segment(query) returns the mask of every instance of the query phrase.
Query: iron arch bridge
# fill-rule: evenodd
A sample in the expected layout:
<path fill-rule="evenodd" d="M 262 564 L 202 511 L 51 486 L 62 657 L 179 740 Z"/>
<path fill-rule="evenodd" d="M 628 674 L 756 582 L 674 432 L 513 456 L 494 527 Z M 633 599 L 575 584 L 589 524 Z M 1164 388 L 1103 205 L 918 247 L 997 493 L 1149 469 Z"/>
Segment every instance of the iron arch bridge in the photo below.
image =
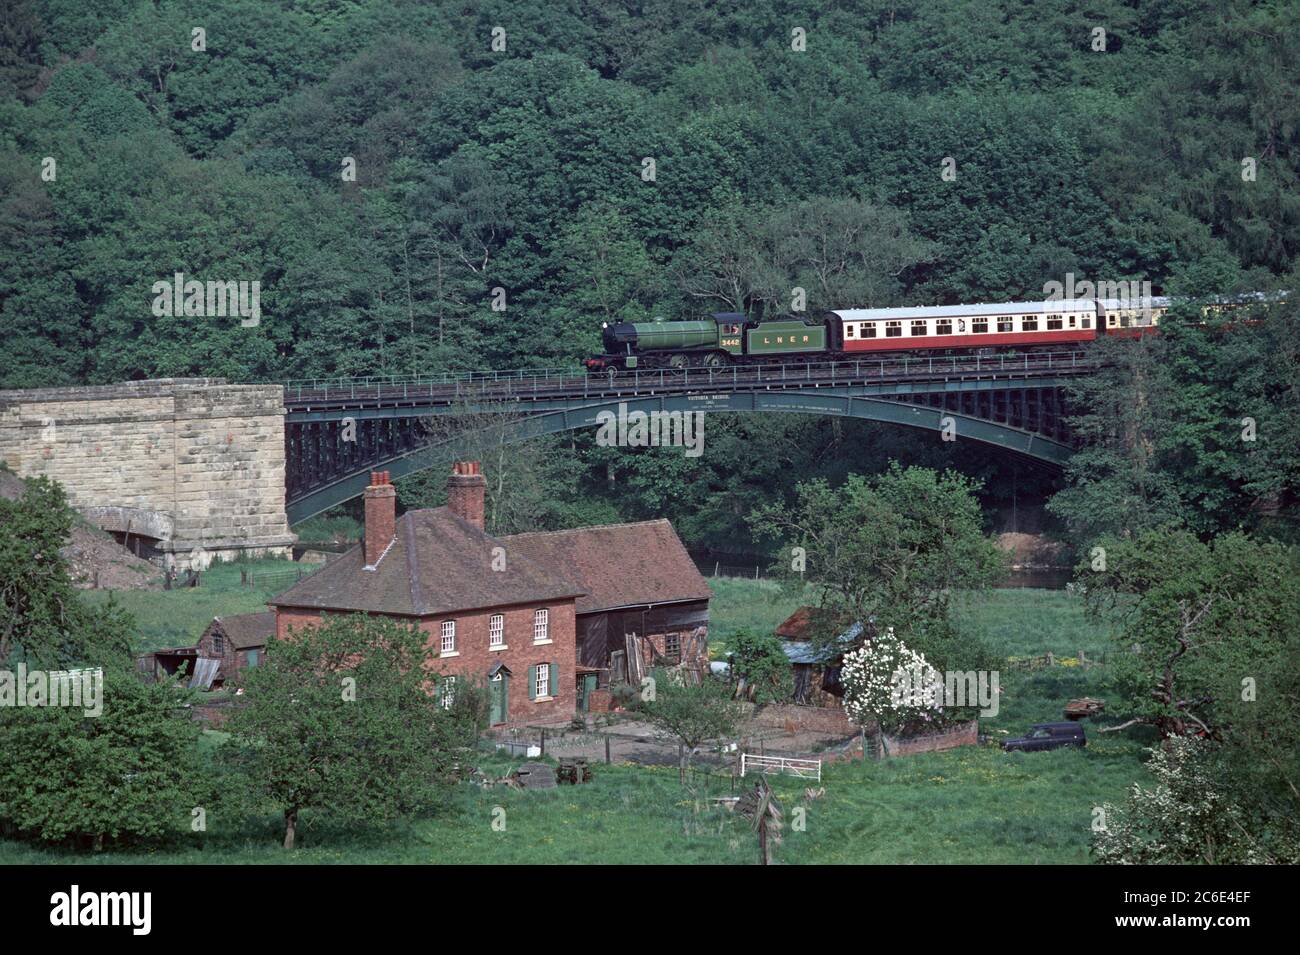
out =
<path fill-rule="evenodd" d="M 461 449 L 463 440 L 438 440 L 430 431 L 431 416 L 465 416 L 494 442 L 508 443 L 595 425 L 602 411 L 729 412 L 749 411 L 839 415 L 931 430 L 955 429 L 958 439 L 980 441 L 1059 469 L 1072 452 L 1066 420 L 1064 388 L 1069 378 L 1094 371 L 1095 363 L 1082 351 L 1070 351 L 1013 356 L 918 358 L 637 372 L 611 377 L 537 371 L 478 373 L 427 378 L 378 378 L 295 381 L 283 386 L 286 411 L 286 510 L 292 524 L 362 494 L 371 470 L 388 470 L 396 478 L 448 463 Z"/>

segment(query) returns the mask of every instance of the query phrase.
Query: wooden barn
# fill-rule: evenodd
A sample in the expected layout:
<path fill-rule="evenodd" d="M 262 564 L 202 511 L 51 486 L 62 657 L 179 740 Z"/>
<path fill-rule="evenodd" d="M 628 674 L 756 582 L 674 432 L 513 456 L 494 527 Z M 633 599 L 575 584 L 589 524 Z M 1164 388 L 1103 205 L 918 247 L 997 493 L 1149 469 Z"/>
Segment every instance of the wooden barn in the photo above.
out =
<path fill-rule="evenodd" d="M 196 648 L 199 657 L 219 660 L 219 666 L 211 685 L 215 688 L 221 686 L 243 668 L 256 666 L 264 660 L 268 640 L 276 631 L 276 614 L 272 611 L 215 617 L 201 636 Z"/>

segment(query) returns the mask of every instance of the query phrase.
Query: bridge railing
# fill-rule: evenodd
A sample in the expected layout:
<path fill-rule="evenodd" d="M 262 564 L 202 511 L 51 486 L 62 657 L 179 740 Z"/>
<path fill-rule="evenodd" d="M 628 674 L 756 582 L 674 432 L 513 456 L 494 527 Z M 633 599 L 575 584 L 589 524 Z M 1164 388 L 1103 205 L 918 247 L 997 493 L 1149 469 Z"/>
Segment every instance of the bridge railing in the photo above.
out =
<path fill-rule="evenodd" d="M 286 403 L 351 401 L 376 399 L 405 400 L 437 399 L 448 404 L 463 400 L 513 400 L 548 397 L 606 397 L 652 390 L 693 391 L 719 391 L 759 385 L 848 384 L 880 380 L 1022 373 L 1069 373 L 1091 368 L 1095 364 L 1086 352 L 1077 350 L 1016 355 L 912 357 L 885 359 L 859 359 L 772 365 L 732 365 L 719 368 L 641 369 L 615 374 L 576 374 L 569 370 L 543 369 L 455 373 L 431 376 L 380 376 L 301 379 L 284 383 Z"/>

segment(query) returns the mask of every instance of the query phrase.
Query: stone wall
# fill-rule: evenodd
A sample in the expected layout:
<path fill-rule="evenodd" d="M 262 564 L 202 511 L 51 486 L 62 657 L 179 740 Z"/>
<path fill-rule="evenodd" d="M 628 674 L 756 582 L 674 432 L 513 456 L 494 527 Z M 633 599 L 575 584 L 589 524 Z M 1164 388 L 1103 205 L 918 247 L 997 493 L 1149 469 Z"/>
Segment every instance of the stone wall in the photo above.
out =
<path fill-rule="evenodd" d="M 96 525 L 121 535 L 130 534 L 151 538 L 170 567 L 202 567 L 239 555 L 288 554 L 293 541 L 285 512 L 284 406 L 280 385 L 230 385 L 223 379 L 161 379 L 104 386 L 0 392 L 0 460 L 22 477 L 46 476 L 64 485 L 71 503 Z"/>

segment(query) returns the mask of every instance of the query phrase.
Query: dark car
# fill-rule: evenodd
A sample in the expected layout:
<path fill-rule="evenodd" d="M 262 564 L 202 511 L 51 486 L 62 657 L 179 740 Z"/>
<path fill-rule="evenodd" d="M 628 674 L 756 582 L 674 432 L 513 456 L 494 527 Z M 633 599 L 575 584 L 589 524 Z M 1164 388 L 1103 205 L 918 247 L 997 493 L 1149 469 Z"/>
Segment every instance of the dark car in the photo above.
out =
<path fill-rule="evenodd" d="M 1001 744 L 1003 750 L 1035 751 L 1053 749 L 1068 746 L 1085 747 L 1086 741 L 1083 726 L 1079 723 L 1072 721 L 1034 724 L 1026 736 L 1004 740 Z"/>

